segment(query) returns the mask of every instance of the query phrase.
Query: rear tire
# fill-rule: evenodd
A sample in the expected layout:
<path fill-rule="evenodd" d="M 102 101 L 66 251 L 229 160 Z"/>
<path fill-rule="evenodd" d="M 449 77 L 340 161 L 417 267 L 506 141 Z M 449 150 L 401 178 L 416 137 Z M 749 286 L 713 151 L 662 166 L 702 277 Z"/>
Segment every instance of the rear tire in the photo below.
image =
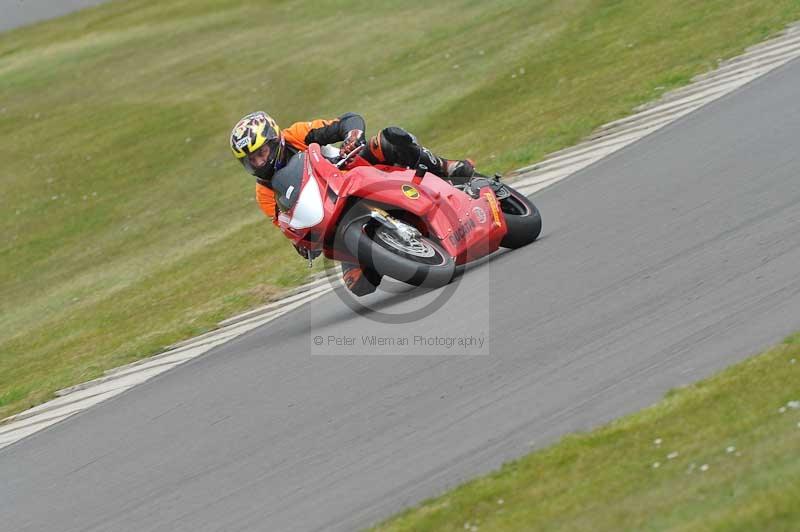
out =
<path fill-rule="evenodd" d="M 349 223 L 342 232 L 345 248 L 358 259 L 359 264 L 373 269 L 381 274 L 412 285 L 433 288 L 445 286 L 452 280 L 455 270 L 455 261 L 438 243 L 422 235 L 410 244 L 406 242 L 387 228 L 368 217 L 359 217 Z"/>
<path fill-rule="evenodd" d="M 523 194 L 506 185 L 504 186 L 510 192 L 510 196 L 499 201 L 501 209 L 504 215 L 508 231 L 501 241 L 501 246 L 512 249 L 516 249 L 534 242 L 540 234 L 542 225 L 541 214 L 534 204 Z"/>

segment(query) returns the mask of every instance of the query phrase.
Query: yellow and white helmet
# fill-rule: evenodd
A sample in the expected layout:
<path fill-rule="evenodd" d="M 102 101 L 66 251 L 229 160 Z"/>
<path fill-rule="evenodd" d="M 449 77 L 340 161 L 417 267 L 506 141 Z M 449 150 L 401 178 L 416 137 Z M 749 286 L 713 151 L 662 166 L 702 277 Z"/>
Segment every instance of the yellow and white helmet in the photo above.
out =
<path fill-rule="evenodd" d="M 261 179 L 270 179 L 274 173 L 284 162 L 285 142 L 278 125 L 269 115 L 262 111 L 257 111 L 242 118 L 232 130 L 230 142 L 234 156 L 238 159 L 249 173 Z"/>

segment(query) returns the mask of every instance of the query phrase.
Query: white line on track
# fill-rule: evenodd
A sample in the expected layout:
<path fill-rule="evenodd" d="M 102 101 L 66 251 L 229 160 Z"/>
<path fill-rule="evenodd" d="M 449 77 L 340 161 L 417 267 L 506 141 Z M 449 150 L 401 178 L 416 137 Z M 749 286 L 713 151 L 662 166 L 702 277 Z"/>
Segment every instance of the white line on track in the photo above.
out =
<path fill-rule="evenodd" d="M 637 113 L 602 126 L 584 142 L 553 154 L 544 160 L 512 173 L 509 180 L 521 191 L 530 194 L 559 181 L 638 140 L 662 128 L 800 56 L 800 24 L 795 24 L 775 38 L 750 48 L 742 55 L 721 63 L 716 70 L 699 76 L 689 85 L 666 94 L 660 99 L 643 107 Z"/>
<path fill-rule="evenodd" d="M 108 371 L 103 377 L 57 392 L 58 398 L 10 417 L 0 427 L 0 449 L 40 430 L 59 422 L 93 405 L 115 396 L 153 377 L 202 354 L 301 306 L 306 303 L 332 290 L 329 279 L 322 278 L 300 287 L 295 294 L 221 323 L 220 328 L 207 334 L 175 345 L 162 354 L 125 366 Z"/>
<path fill-rule="evenodd" d="M 666 94 L 660 99 L 643 107 L 637 113 L 601 126 L 584 142 L 552 154 L 545 160 L 512 173 L 508 181 L 523 193 L 531 194 L 561 180 L 742 86 L 800 56 L 800 24 L 795 24 L 778 36 L 748 49 L 744 54 L 721 63 L 716 70 L 697 76 L 692 84 Z M 302 286 L 288 297 L 221 322 L 219 329 L 174 345 L 161 354 L 135 363 L 108 371 L 103 377 L 57 392 L 58 398 L 3 420 L 0 426 L 0 449 L 129 389 L 153 377 L 202 354 L 332 291 L 333 287 L 329 278 L 322 278 Z"/>

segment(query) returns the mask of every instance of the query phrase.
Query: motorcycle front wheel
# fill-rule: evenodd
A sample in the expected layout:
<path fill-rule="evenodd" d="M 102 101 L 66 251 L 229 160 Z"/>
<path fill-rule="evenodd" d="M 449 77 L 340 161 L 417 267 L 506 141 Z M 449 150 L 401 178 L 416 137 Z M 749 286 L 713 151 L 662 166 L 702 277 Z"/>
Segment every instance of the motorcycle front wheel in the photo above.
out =
<path fill-rule="evenodd" d="M 452 280 L 455 270 L 455 261 L 437 242 L 424 236 L 406 240 L 390 228 L 375 222 L 367 216 L 351 221 L 342 233 L 345 248 L 357 258 L 360 265 L 369 267 L 381 274 L 412 285 L 430 288 L 438 288 L 446 285 Z"/>

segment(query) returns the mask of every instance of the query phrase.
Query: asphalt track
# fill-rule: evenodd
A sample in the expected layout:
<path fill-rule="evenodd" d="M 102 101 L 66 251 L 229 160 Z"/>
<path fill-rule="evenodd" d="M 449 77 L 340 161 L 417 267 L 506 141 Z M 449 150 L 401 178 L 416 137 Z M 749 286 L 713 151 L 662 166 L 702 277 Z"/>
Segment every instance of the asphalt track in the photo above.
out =
<path fill-rule="evenodd" d="M 108 2 L 108 0 L 0 0 L 0 32 L 48 19 L 55 18 L 88 7 Z"/>
<path fill-rule="evenodd" d="M 111 400 L 0 451 L 0 529 L 11 531 L 56 530 L 346 530 L 362 527 L 570 431 L 585 429 L 657 401 L 668 388 L 692 382 L 770 345 L 800 327 L 800 154 L 799 62 L 794 62 L 534 196 L 546 220 L 542 239 L 530 247 L 497 256 L 466 273 L 452 296 L 435 314 L 415 323 L 387 325 L 353 314 L 333 293 Z M 446 335 L 484 338 L 483 355 L 459 356 L 456 347 L 360 346 L 364 334 L 409 338 Z M 400 312 L 421 299 L 383 293 L 371 299 L 382 312 Z M 316 336 L 357 339 L 354 346 L 315 346 Z M 373 356 L 336 356 L 345 352 L 372 352 Z"/>

